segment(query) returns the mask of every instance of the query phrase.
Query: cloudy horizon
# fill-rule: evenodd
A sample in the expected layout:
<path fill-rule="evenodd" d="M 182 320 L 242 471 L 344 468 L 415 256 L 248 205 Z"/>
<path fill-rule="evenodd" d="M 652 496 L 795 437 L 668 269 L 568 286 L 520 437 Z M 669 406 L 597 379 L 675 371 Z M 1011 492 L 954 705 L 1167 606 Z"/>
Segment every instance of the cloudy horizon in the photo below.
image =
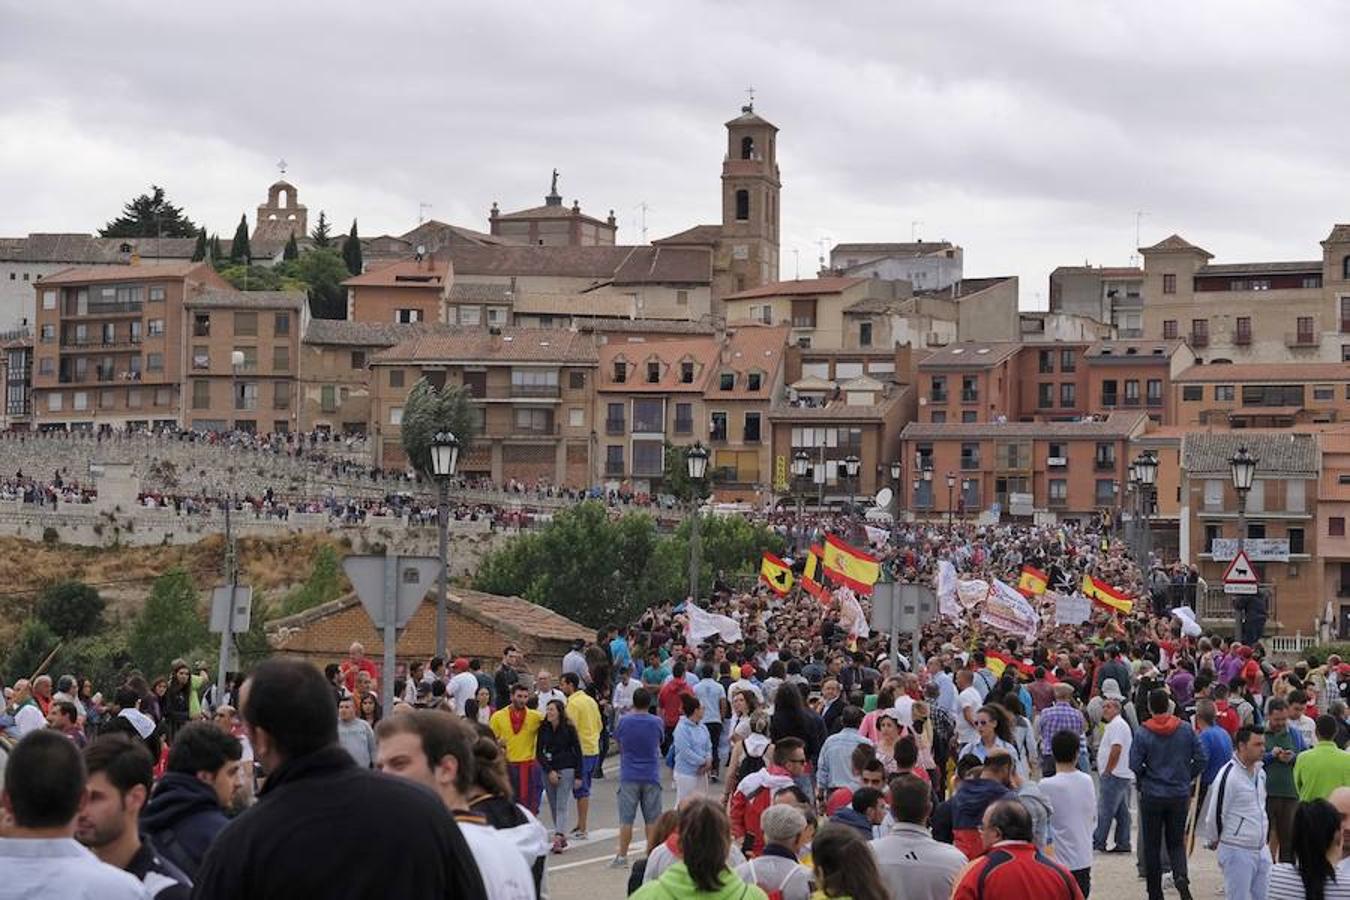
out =
<path fill-rule="evenodd" d="M 1177 232 L 1227 261 L 1316 258 L 1333 222 L 1349 220 L 1350 175 L 1340 163 L 1350 125 L 1331 111 L 1350 70 L 1342 49 L 1350 30 L 1333 4 L 1319 0 L 1286 17 L 1259 3 L 1133 4 L 1054 2 L 1010 6 L 857 4 L 842 12 L 795 0 L 765 7 L 698 2 L 636 6 L 602 3 L 457 5 L 447 10 L 403 3 L 234 3 L 228 17 L 206 17 L 194 6 L 162 3 L 31 5 L 4 0 L 0 67 L 8 91 L 0 109 L 0 236 L 46 231 L 95 231 L 154 182 L 195 221 L 228 238 L 242 212 L 252 219 L 283 157 L 313 224 L 322 209 L 340 232 L 358 217 L 362 235 L 406 232 L 425 216 L 484 231 L 493 201 L 506 211 L 540 204 L 556 166 L 563 196 L 599 218 L 615 210 L 621 243 L 640 243 L 643 204 L 649 239 L 718 219 L 724 129 L 754 86 L 756 111 L 781 128 L 782 278 L 812 275 L 823 242 L 949 240 L 964 246 L 966 276 L 1019 275 L 1023 308 L 1044 308 L 1047 273 L 1057 265 L 1128 265 L 1138 232 L 1145 245 Z"/>

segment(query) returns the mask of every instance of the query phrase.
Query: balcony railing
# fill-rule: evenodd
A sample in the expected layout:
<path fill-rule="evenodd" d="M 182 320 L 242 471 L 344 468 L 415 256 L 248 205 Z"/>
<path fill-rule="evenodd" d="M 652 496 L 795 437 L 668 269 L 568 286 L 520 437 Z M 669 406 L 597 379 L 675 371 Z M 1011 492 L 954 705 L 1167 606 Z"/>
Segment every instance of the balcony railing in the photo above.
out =
<path fill-rule="evenodd" d="M 1141 404 L 1141 399 L 1136 396 L 1132 397 L 1126 396 L 1123 401 L 1123 406 L 1127 408 L 1138 408 Z"/>
<path fill-rule="evenodd" d="M 960 461 L 960 468 L 963 470 L 978 470 L 980 467 L 980 461 L 979 457 L 962 457 Z"/>
<path fill-rule="evenodd" d="M 1252 342 L 1252 333 L 1239 331 L 1235 333 L 1233 340 L 1234 345 L 1239 346 L 1249 346 Z"/>
<path fill-rule="evenodd" d="M 1205 593 L 1197 598 L 1200 605 L 1199 613 L 1201 619 L 1224 621 L 1235 620 L 1235 613 L 1232 602 L 1237 595 L 1229 595 L 1224 593 L 1222 585 L 1211 585 Z M 1257 587 L 1267 598 L 1267 618 L 1272 622 L 1277 620 L 1276 590 L 1274 584 L 1261 584 Z"/>
<path fill-rule="evenodd" d="M 660 419 L 647 420 L 642 418 L 634 418 L 632 429 L 635 434 L 664 434 L 664 422 Z"/>
<path fill-rule="evenodd" d="M 961 403 L 974 403 L 978 402 L 978 391 L 961 390 Z"/>
<path fill-rule="evenodd" d="M 1318 336 L 1312 332 L 1294 332 L 1292 333 L 1285 333 L 1285 346 L 1293 348 L 1301 348 L 1316 347 L 1320 342 Z"/>
<path fill-rule="evenodd" d="M 541 426 L 529 426 L 518 424 L 513 424 L 510 429 L 510 434 L 515 437 L 538 437 L 555 436 L 559 434 L 559 429 L 557 421 Z"/>
<path fill-rule="evenodd" d="M 1203 348 L 1208 346 L 1209 342 L 1209 337 L 1207 333 L 1199 333 L 1193 332 L 1188 335 L 1186 340 L 1189 345 L 1193 347 Z"/>
<path fill-rule="evenodd" d="M 948 401 L 948 394 L 945 392 L 933 392 L 930 396 L 930 402 L 937 404 L 946 404 Z"/>
<path fill-rule="evenodd" d="M 1047 502 L 1048 507 L 1053 509 L 1066 507 L 1068 504 L 1067 496 L 1056 496 L 1052 495 L 1048 497 Z"/>
<path fill-rule="evenodd" d="M 1118 406 L 1118 395 L 1114 394 L 1103 394 L 1102 396 L 1101 405 L 1106 408 L 1112 408 Z"/>
<path fill-rule="evenodd" d="M 725 429 L 715 429 L 710 432 L 709 438 L 711 442 L 726 442 L 727 438 L 727 433 Z"/>
<path fill-rule="evenodd" d="M 142 302 L 117 302 L 88 302 L 82 312 L 77 304 L 66 304 L 62 312 L 64 317 L 98 316 L 137 314 L 142 312 L 143 306 Z"/>
<path fill-rule="evenodd" d="M 559 385 L 512 384 L 510 390 L 510 396 L 515 397 L 542 398 L 556 398 L 560 396 L 560 390 Z"/>
<path fill-rule="evenodd" d="M 61 340 L 60 348 L 61 352 L 100 352 L 139 351 L 142 347 L 141 339 L 121 339 L 109 342 L 91 339 L 80 340 L 76 339 Z"/>
<path fill-rule="evenodd" d="M 1157 407 L 1163 405 L 1163 398 L 1160 396 L 1151 396 L 1147 398 L 1147 405 L 1150 407 Z"/>
<path fill-rule="evenodd" d="M 1112 459 L 1095 458 L 1094 467 L 1096 471 L 1113 471 L 1116 467 L 1116 461 Z"/>
<path fill-rule="evenodd" d="M 606 419 L 605 424 L 606 435 L 619 435 L 625 433 L 625 420 L 621 419 Z"/>

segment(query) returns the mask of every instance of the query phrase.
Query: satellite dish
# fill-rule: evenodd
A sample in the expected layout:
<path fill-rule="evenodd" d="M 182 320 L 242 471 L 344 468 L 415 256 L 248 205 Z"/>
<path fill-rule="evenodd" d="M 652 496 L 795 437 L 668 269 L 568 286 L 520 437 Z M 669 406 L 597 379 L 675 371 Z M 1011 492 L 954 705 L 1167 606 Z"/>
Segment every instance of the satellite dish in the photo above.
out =
<path fill-rule="evenodd" d="M 893 498 L 893 493 L 891 489 L 887 487 L 883 487 L 877 494 L 875 498 L 875 505 L 879 508 L 884 508 L 889 506 Z"/>

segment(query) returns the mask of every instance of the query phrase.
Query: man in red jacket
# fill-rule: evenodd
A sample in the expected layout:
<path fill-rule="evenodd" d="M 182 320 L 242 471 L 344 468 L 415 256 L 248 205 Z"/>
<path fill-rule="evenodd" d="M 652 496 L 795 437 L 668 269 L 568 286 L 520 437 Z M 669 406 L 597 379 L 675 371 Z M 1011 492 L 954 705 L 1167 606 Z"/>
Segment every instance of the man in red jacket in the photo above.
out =
<path fill-rule="evenodd" d="M 772 804 L 775 793 L 794 784 L 794 779 L 805 772 L 807 761 L 804 741 L 798 738 L 789 737 L 778 740 L 773 746 L 773 759 L 764 768 L 746 775 L 737 786 L 732 796 L 730 815 L 733 838 L 739 840 L 746 857 L 758 856 L 766 845 L 760 821 L 761 814 Z"/>
<path fill-rule="evenodd" d="M 661 748 L 663 754 L 668 751 L 672 742 L 674 730 L 683 712 L 681 697 L 686 694 L 693 695 L 693 690 L 685 679 L 686 670 L 685 663 L 681 660 L 675 662 L 672 668 L 671 678 L 662 685 L 657 696 L 657 703 L 665 730 Z"/>
<path fill-rule="evenodd" d="M 1038 900 L 1083 900 L 1083 895 L 1072 873 L 1042 854 L 1032 841 L 1032 825 L 1030 815 L 1019 800 L 1008 799 L 996 802 L 986 810 L 981 830 L 985 853 L 970 862 L 957 881 L 951 900 L 1023 900 L 1034 897 Z"/>

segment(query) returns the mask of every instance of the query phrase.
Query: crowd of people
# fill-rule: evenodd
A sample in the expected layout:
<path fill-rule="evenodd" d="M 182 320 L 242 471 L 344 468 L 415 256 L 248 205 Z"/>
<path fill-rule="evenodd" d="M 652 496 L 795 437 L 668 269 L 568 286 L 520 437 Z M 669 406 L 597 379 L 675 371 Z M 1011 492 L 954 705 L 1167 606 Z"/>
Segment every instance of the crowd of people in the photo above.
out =
<path fill-rule="evenodd" d="M 1343 866 L 1342 824 L 1350 810 L 1350 665 L 1337 658 L 1272 659 L 1260 642 L 1200 633 L 1186 603 L 1202 587 L 1182 568 L 1139 564 L 1108 531 L 1095 528 L 910 524 L 880 529 L 829 516 L 769 522 L 809 546 L 827 532 L 866 545 L 893 579 L 936 585 L 947 562 L 964 585 L 1014 582 L 1030 566 L 1050 589 L 1027 597 L 1040 614 L 1034 631 L 1012 634 L 983 619 L 981 602 L 932 621 L 897 647 L 867 626 L 868 600 L 842 588 L 822 593 L 736 589 L 719 578 L 710 596 L 648 609 L 634 622 L 574 643 L 556 671 L 527 664 L 518 646 L 506 646 L 499 660 L 436 656 L 384 674 L 359 643 L 322 671 L 306 663 L 273 659 L 218 686 L 201 664 L 178 660 L 162 679 L 132 673 L 106 695 L 75 674 L 19 679 L 5 691 L 0 897 L 72 896 L 76 881 L 107 897 L 444 896 L 530 900 L 548 895 L 548 858 L 572 852 L 594 826 L 591 798 L 603 783 L 617 798 L 618 838 L 610 866 L 628 873 L 629 891 L 643 900 L 1026 898 L 1192 895 L 1188 865 L 1193 853 L 1215 853 L 1229 900 L 1350 896 L 1350 861 Z M 1086 622 L 1059 624 L 1053 600 L 1089 575 L 1126 602 L 1097 607 Z M 1099 853 L 1132 856 L 1141 884 L 1093 885 Z M 339 872 L 304 862 L 315 857 L 354 860 Z M 394 701 L 389 710 L 378 699 L 387 674 Z M 633 853 L 640 815 L 646 852 Z"/>

